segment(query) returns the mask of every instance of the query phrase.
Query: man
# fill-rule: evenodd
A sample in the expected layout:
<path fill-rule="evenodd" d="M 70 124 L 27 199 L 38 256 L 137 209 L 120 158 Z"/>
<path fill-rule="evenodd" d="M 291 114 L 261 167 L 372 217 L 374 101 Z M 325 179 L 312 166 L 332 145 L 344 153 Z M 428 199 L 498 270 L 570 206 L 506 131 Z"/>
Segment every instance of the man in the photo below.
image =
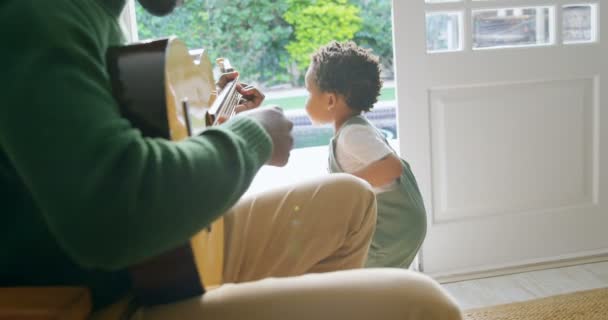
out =
<path fill-rule="evenodd" d="M 181 245 L 221 214 L 226 218 L 225 285 L 187 301 L 139 310 L 133 317 L 145 319 L 365 319 L 460 319 L 459 311 L 452 300 L 431 279 L 401 270 L 331 271 L 358 268 L 363 264 L 375 222 L 375 199 L 369 185 L 351 176 L 335 175 L 246 199 L 239 199 L 262 164 L 285 165 L 292 145 L 291 124 L 276 108 L 250 110 L 200 135 L 178 143 L 144 137 L 121 116 L 112 95 L 105 58 L 106 49 L 123 41 L 117 20 L 126 0 L 4 0 L 0 5 L 0 32 L 5 43 L 0 53 L 2 106 L 0 110 L 0 238 L 0 286 L 84 285 L 92 290 L 96 317 L 129 294 L 130 284 L 125 268 Z M 168 14 L 175 7 L 177 0 L 139 0 L 151 13 Z M 255 98 L 243 108 L 256 107 L 262 101 L 259 91 L 239 89 Z"/>

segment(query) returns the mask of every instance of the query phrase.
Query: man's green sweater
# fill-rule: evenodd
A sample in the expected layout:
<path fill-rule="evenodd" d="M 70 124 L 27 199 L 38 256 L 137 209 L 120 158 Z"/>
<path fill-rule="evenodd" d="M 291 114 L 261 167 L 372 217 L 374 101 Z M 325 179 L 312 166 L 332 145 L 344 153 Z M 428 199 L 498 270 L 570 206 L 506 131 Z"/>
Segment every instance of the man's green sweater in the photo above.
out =
<path fill-rule="evenodd" d="M 123 268 L 182 244 L 234 204 L 245 191 L 258 170 L 269 158 L 272 147 L 270 137 L 256 121 L 239 116 L 221 126 L 207 130 L 203 135 L 177 143 L 144 137 L 122 117 L 112 96 L 105 58 L 108 47 L 120 44 L 122 37 L 117 18 L 126 0 L 6 0 L 0 2 L 0 38 L 4 39 L 0 53 L 0 240 L 0 286 L 73 284 L 89 286 L 93 292 L 95 306 L 99 307 L 115 300 L 128 290 L 129 282 Z"/>

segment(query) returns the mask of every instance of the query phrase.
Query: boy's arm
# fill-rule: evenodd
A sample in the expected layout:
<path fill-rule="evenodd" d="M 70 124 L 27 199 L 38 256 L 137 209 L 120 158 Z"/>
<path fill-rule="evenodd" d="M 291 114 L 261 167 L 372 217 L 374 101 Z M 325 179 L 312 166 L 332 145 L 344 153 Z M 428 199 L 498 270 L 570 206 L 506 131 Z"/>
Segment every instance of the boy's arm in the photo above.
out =
<path fill-rule="evenodd" d="M 402 164 L 399 158 L 387 144 L 383 138 L 379 136 L 376 129 L 367 125 L 353 124 L 343 128 L 339 136 L 337 143 L 337 149 L 344 157 L 349 158 L 363 165 L 369 164 L 362 168 L 353 169 L 343 168 L 350 173 L 367 181 L 374 187 L 378 187 L 386 185 L 392 182 L 400 176 L 402 172 Z"/>
<path fill-rule="evenodd" d="M 389 184 L 399 178 L 402 172 L 402 165 L 400 159 L 392 153 L 379 160 L 374 162 L 362 169 L 353 173 L 352 174 L 365 180 L 374 187 L 380 187 Z"/>

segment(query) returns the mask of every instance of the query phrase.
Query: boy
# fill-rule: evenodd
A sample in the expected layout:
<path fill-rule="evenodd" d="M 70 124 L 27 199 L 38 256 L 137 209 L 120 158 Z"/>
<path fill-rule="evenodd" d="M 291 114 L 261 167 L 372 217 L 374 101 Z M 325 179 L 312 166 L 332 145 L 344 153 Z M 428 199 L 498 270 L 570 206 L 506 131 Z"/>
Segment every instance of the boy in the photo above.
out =
<path fill-rule="evenodd" d="M 389 267 L 408 268 L 415 257 L 424 239 L 426 232 L 426 215 L 422 198 L 415 179 L 408 163 L 401 159 L 388 143 L 381 132 L 361 114 L 370 110 L 377 100 L 382 84 L 378 62 L 378 58 L 365 49 L 359 47 L 353 42 L 338 43 L 334 41 L 319 49 L 312 57 L 312 61 L 306 76 L 306 87 L 310 94 L 307 102 L 306 109 L 311 119 L 318 123 L 332 123 L 336 132 L 330 144 L 329 161 L 330 173 L 344 172 L 352 174 L 365 180 L 371 184 L 377 196 L 378 206 L 377 225 L 368 256 L 366 267 Z"/>

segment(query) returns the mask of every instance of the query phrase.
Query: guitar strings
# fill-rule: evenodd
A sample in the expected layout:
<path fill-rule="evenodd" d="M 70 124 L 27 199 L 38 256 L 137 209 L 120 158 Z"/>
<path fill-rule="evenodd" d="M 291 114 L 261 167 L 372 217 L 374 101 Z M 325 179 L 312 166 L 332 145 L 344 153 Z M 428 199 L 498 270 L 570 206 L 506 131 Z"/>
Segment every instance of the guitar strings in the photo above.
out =
<path fill-rule="evenodd" d="M 229 89 L 228 98 L 224 106 L 220 107 L 219 113 L 219 117 L 217 117 L 214 124 L 216 124 L 223 115 L 226 119 L 230 118 L 234 113 L 237 105 L 241 98 L 241 94 L 236 91 L 236 79 L 231 85 Z"/>

